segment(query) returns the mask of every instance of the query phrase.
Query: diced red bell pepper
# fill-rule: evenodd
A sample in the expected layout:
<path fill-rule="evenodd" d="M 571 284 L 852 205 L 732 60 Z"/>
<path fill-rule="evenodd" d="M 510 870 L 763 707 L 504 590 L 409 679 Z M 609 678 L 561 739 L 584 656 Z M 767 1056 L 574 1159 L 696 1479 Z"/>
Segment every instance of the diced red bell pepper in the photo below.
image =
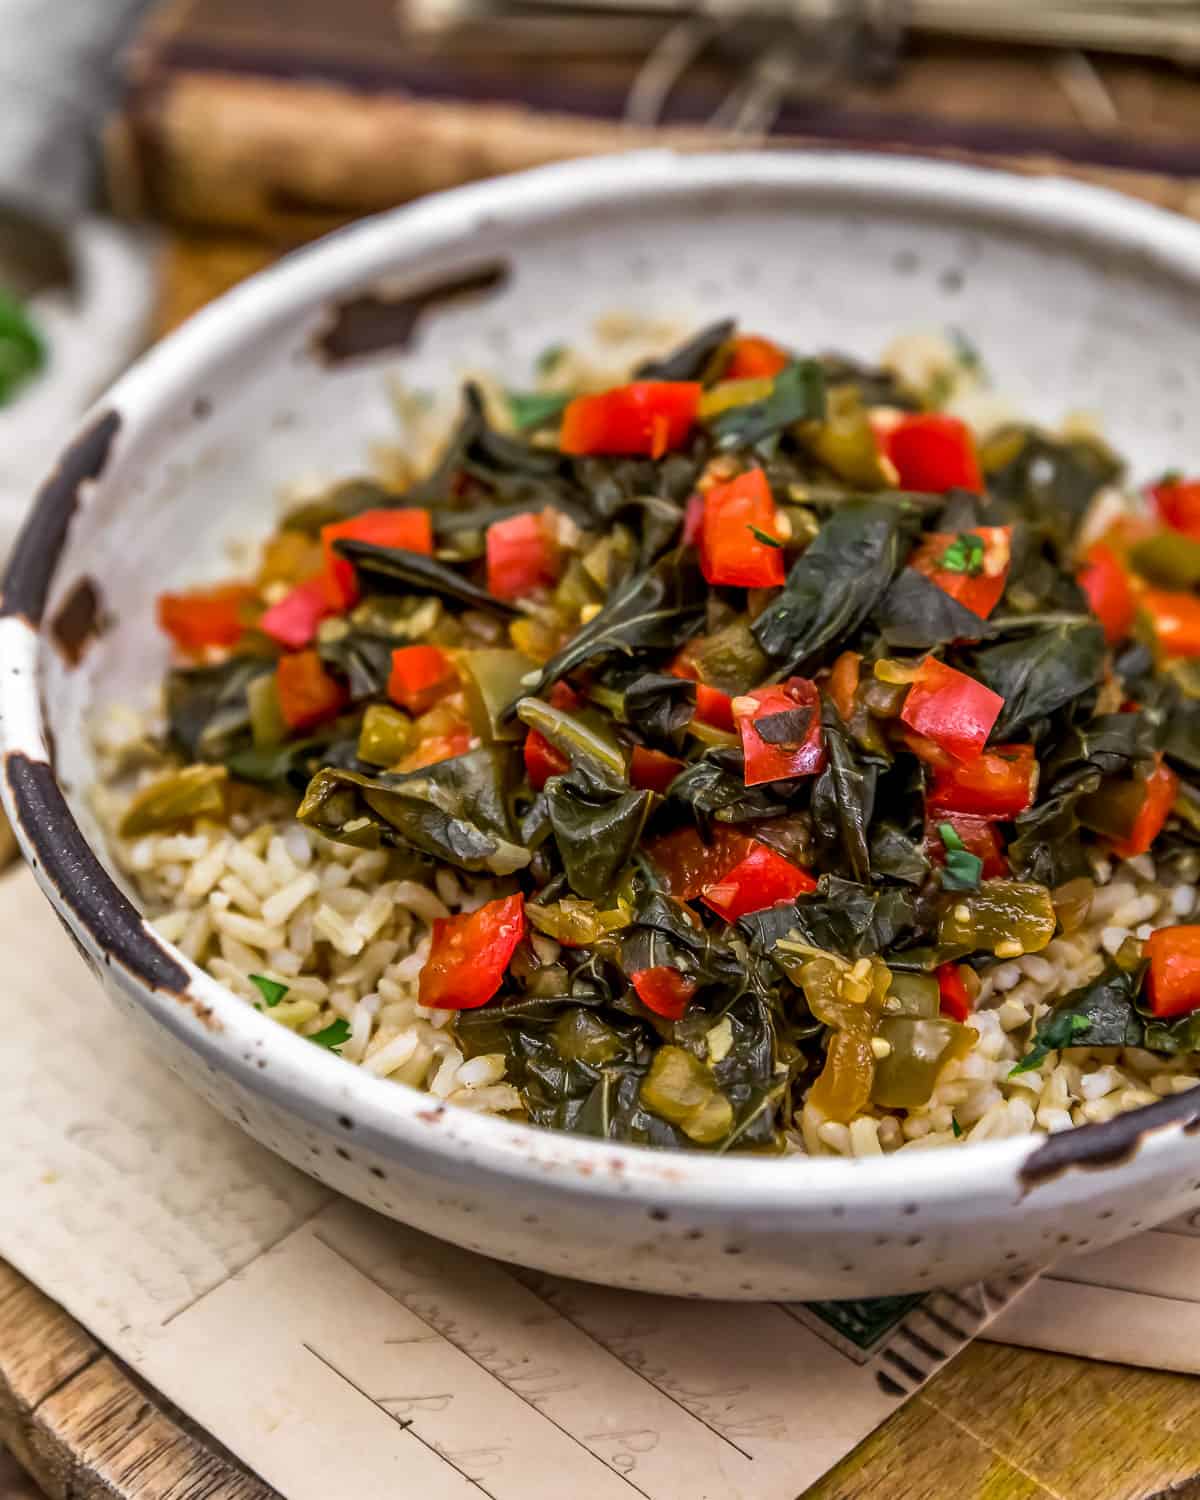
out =
<path fill-rule="evenodd" d="M 350 700 L 345 685 L 328 672 L 316 651 L 310 649 L 281 657 L 276 674 L 276 687 L 280 711 L 285 722 L 291 731 L 307 729 L 337 716 Z"/>
<path fill-rule="evenodd" d="M 381 546 L 431 555 L 434 550 L 432 524 L 429 512 L 422 508 L 371 509 L 347 520 L 322 527 L 321 536 L 326 563 L 325 575 L 327 600 L 333 612 L 341 612 L 353 606 L 358 600 L 358 587 L 353 565 L 334 553 L 333 544 L 337 539 L 353 539 Z"/>
<path fill-rule="evenodd" d="M 684 762 L 678 758 L 656 749 L 635 745 L 632 750 L 630 761 L 630 782 L 636 788 L 665 793 L 672 782 L 684 768 Z"/>
<path fill-rule="evenodd" d="M 735 724 L 731 696 L 711 686 L 698 682 L 696 688 L 696 703 L 694 716 L 696 720 L 715 728 L 730 732 L 735 731 Z"/>
<path fill-rule="evenodd" d="M 989 818 L 1012 818 L 1032 806 L 1037 786 L 1039 769 L 1034 746 L 1025 744 L 995 746 L 970 762 L 947 761 L 934 767 L 926 800 L 930 809 L 943 812 L 971 814 Z"/>
<path fill-rule="evenodd" d="M 527 927 L 523 897 L 517 894 L 488 902 L 473 912 L 435 919 L 433 924 L 430 954 L 420 975 L 418 998 L 422 1006 L 438 1009 L 473 1009 L 482 1006 L 495 995 Z"/>
<path fill-rule="evenodd" d="M 392 702 L 415 716 L 425 713 L 442 697 L 456 688 L 459 679 L 452 662 L 440 648 L 424 643 L 394 649 L 388 685 L 388 696 Z"/>
<path fill-rule="evenodd" d="M 1145 778 L 1143 799 L 1137 811 L 1127 837 L 1112 840 L 1113 852 L 1124 858 L 1131 858 L 1148 852 L 1161 831 L 1174 804 L 1179 786 L 1179 778 L 1164 762 L 1160 752 L 1155 769 Z"/>
<path fill-rule="evenodd" d="M 956 533 L 931 533 L 924 538 L 910 559 L 909 565 L 929 579 L 958 602 L 984 620 L 989 616 L 1005 591 L 1011 560 L 1012 526 L 987 526 Z"/>
<path fill-rule="evenodd" d="M 972 1012 L 973 1007 L 970 995 L 962 978 L 959 966 L 953 963 L 945 963 L 937 967 L 936 972 L 940 995 L 940 1012 L 958 1022 L 965 1022 Z"/>
<path fill-rule="evenodd" d="M 731 733 L 735 728 L 731 696 L 698 680 L 698 673 L 691 655 L 691 647 L 696 643 L 689 643 L 666 669 L 670 674 L 696 683 L 695 720 Z"/>
<path fill-rule="evenodd" d="M 983 478 L 970 429 L 959 418 L 939 413 L 907 413 L 877 427 L 881 450 L 896 468 L 901 489 L 938 494 L 956 487 L 982 494 Z"/>
<path fill-rule="evenodd" d="M 583 706 L 585 701 L 584 697 L 573 689 L 567 681 L 560 679 L 553 684 L 549 690 L 548 699 L 551 706 L 566 712 L 573 712 Z"/>
<path fill-rule="evenodd" d="M 230 584 L 176 594 L 165 593 L 158 596 L 157 611 L 159 625 L 182 651 L 194 653 L 209 647 L 228 647 L 237 643 L 247 628 L 248 615 L 257 597 L 256 590 L 250 585 Z"/>
<path fill-rule="evenodd" d="M 841 654 L 834 663 L 829 679 L 829 692 L 843 722 L 849 723 L 854 711 L 856 694 L 860 683 L 862 657 L 858 652 L 846 651 Z"/>
<path fill-rule="evenodd" d="M 535 589 L 554 584 L 559 574 L 559 551 L 553 530 L 552 520 L 540 513 L 526 512 L 493 523 L 487 528 L 486 541 L 487 583 L 488 592 L 497 599 L 509 601 L 525 597 Z"/>
<path fill-rule="evenodd" d="M 639 381 L 597 395 L 576 397 L 564 410 L 560 434 L 560 449 L 573 457 L 594 454 L 646 455 L 656 459 L 682 444 L 695 424 L 702 388 L 698 382 Z"/>
<path fill-rule="evenodd" d="M 820 718 L 820 699 L 815 683 L 794 676 L 786 683 L 759 688 L 733 700 L 733 717 L 741 735 L 745 766 L 744 781 L 747 786 L 805 775 L 815 775 L 825 768 L 826 755 Z"/>
<path fill-rule="evenodd" d="M 963 845 L 966 852 L 979 858 L 982 864 L 981 879 L 1002 879 L 1010 873 L 1000 837 L 991 819 L 976 815 L 954 812 L 927 810 L 924 850 L 927 856 L 938 866 L 946 864 L 946 850 L 939 824 L 946 823 L 951 827 Z"/>
<path fill-rule="evenodd" d="M 642 1004 L 653 1013 L 670 1020 L 681 1020 L 698 986 L 683 976 L 677 969 L 666 965 L 657 965 L 630 973 L 630 981 Z"/>
<path fill-rule="evenodd" d="M 715 485 L 707 491 L 699 545 L 701 570 L 708 584 L 755 588 L 776 586 L 783 583 L 785 574 L 782 549 L 761 540 L 755 531 L 775 536 L 776 510 L 765 471 L 755 468 L 722 485 Z"/>
<path fill-rule="evenodd" d="M 258 628 L 276 641 L 290 650 L 297 650 L 310 644 L 315 638 L 320 621 L 330 614 L 324 575 L 318 575 L 293 586 L 285 596 L 265 611 L 258 622 Z"/>
<path fill-rule="evenodd" d="M 753 335 L 739 335 L 731 341 L 729 356 L 722 373 L 724 379 L 741 379 L 770 378 L 781 372 L 789 364 L 789 356 L 783 349 L 765 337 Z"/>
<path fill-rule="evenodd" d="M 701 892 L 702 899 L 715 913 L 731 923 L 744 915 L 764 909 L 816 889 L 817 881 L 806 871 L 793 864 L 767 845 L 755 839 L 741 860 Z"/>
<path fill-rule="evenodd" d="M 1185 1014 L 1200 1007 L 1200 925 L 1181 925 L 1157 929 L 1145 942 L 1142 954 L 1150 961 L 1146 982 L 1146 993 L 1151 1014 L 1164 1018 Z"/>
<path fill-rule="evenodd" d="M 1146 588 L 1142 593 L 1140 601 L 1151 620 L 1157 641 L 1164 654 L 1170 657 L 1200 657 L 1200 597 L 1187 592 Z"/>
<path fill-rule="evenodd" d="M 527 776 L 531 786 L 536 791 L 541 791 L 551 777 L 566 774 L 570 765 L 567 756 L 535 729 L 530 729 L 524 743 L 523 758 Z"/>
<path fill-rule="evenodd" d="M 969 761 L 980 755 L 1004 704 L 1003 698 L 978 681 L 930 656 L 924 659 L 904 701 L 900 717 L 910 728 L 932 740 L 959 760 Z"/>
<path fill-rule="evenodd" d="M 687 826 L 648 840 L 646 853 L 673 896 L 684 901 L 691 901 L 700 896 L 705 887 L 716 882 L 743 857 L 753 842 L 748 835 L 728 824 L 714 824 L 709 843 L 705 842 L 694 827 Z"/>
<path fill-rule="evenodd" d="M 1164 480 L 1150 489 L 1157 511 L 1167 525 L 1194 538 L 1200 539 L 1200 480 Z"/>
<path fill-rule="evenodd" d="M 420 741 L 416 747 L 401 760 L 398 768 L 403 771 L 414 771 L 465 754 L 470 748 L 472 736 L 469 726 L 464 724 L 444 734 L 429 736 Z"/>
<path fill-rule="evenodd" d="M 1084 564 L 1078 575 L 1078 582 L 1086 596 L 1091 610 L 1102 624 L 1108 645 L 1117 645 L 1128 636 L 1136 615 L 1137 601 L 1128 573 L 1116 551 L 1106 543 L 1098 542 L 1089 548 L 1084 557 Z"/>

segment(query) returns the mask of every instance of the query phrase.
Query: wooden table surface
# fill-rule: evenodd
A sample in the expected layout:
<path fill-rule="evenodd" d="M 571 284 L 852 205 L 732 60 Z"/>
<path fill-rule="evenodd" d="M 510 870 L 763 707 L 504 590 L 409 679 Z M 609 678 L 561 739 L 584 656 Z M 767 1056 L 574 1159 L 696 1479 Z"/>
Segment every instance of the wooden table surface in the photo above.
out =
<path fill-rule="evenodd" d="M 952 1361 L 896 1414 L 805 1495 L 806 1500 L 1200 1500 L 1200 1380 L 976 1342 Z M 0 1260 L 0 1437 L 47 1494 L 57 1500 L 261 1500 L 275 1494 L 169 1404 L 138 1382 L 79 1325 Z M 216 239 L 172 242 L 164 252 L 160 327 L 168 329 L 212 296 L 268 262 L 273 253 L 260 245 Z M 35 1495 L 0 1451 L 0 1500 L 24 1500 Z"/>

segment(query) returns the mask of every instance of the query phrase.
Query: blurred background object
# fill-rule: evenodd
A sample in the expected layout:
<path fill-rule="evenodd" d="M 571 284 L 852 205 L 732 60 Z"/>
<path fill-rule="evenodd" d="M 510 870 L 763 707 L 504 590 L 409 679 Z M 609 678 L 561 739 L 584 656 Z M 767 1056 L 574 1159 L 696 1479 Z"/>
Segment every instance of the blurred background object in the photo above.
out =
<path fill-rule="evenodd" d="M 0 0 L 0 333 L 0 557 L 8 551 L 27 504 L 61 442 L 63 431 L 131 358 L 144 340 L 153 299 L 152 270 L 142 234 L 96 216 L 101 124 L 118 101 L 122 87 L 122 44 L 147 7 L 145 0 L 88 0 L 87 4 L 47 5 L 44 0 Z"/>
<path fill-rule="evenodd" d="M 327 0 L 175 0 L 152 15 L 132 55 L 126 110 L 110 134 L 110 179 L 121 203 L 175 225 L 250 234 L 289 244 L 425 191 L 562 157 L 669 140 L 687 144 L 770 133 L 775 141 L 935 152 L 1040 168 L 1052 162 L 1190 212 L 1200 203 L 1196 84 L 1181 63 L 1200 57 L 1200 6 L 1188 0 L 908 0 L 713 0 L 689 12 L 676 0 L 339 0 L 334 26 Z M 1066 48 L 1041 45 L 1057 36 L 1074 44 Z"/>

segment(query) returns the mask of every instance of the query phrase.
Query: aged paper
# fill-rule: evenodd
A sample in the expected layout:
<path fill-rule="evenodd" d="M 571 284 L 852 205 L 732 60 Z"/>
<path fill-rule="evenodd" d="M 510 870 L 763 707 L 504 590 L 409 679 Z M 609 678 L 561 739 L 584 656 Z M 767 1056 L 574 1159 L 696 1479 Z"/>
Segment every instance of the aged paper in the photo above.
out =
<path fill-rule="evenodd" d="M 711 1304 L 611 1291 L 491 1262 L 390 1222 L 333 1195 L 261 1149 L 181 1088 L 136 1042 L 88 975 L 24 870 L 0 879 L 0 931 L 11 936 L 0 1016 L 0 1253 L 290 1500 L 419 1495 L 425 1500 L 557 1500 L 571 1489 L 590 1500 L 791 1500 L 881 1422 L 1020 1290 L 1016 1281 L 929 1295 L 840 1304 Z"/>

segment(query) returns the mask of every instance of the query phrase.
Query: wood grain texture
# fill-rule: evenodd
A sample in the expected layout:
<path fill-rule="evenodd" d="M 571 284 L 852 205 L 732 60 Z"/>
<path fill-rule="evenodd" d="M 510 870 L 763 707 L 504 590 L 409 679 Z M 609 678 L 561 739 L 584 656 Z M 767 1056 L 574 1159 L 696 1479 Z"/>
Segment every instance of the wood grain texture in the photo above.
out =
<path fill-rule="evenodd" d="M 84 1329 L 4 1262 L 0 1260 L 0 1438 L 52 1500 L 271 1500 L 275 1493 L 190 1429 L 164 1403 L 140 1386 Z M 0 1466 L 0 1500 L 7 1500 L 4 1470 Z M 13 1500 L 23 1500 L 20 1489 L 12 1489 Z"/>

